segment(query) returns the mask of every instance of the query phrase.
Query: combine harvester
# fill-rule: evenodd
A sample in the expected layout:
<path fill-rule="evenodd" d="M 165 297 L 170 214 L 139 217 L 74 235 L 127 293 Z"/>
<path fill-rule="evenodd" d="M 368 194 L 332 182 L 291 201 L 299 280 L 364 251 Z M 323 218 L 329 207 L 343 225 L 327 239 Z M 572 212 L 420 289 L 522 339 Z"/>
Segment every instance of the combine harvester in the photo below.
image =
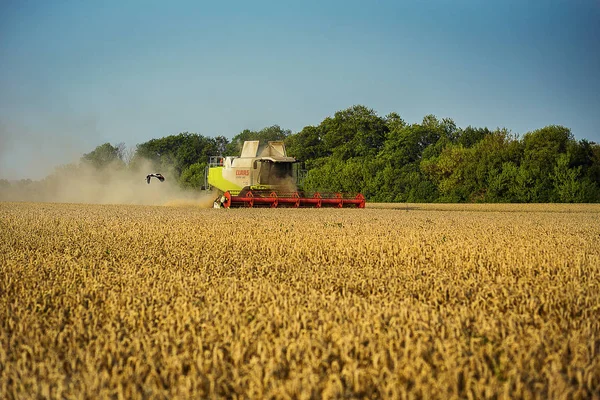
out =
<path fill-rule="evenodd" d="M 296 208 L 303 207 L 334 207 L 341 208 L 348 207 L 365 208 L 365 199 L 362 194 L 351 195 L 339 193 L 307 193 L 297 190 L 298 176 L 298 171 L 294 166 L 296 159 L 287 156 L 285 146 L 282 141 L 271 141 L 261 146 L 259 141 L 245 141 L 240 157 L 210 157 L 206 172 L 207 181 L 205 186 L 213 190 L 217 189 L 220 193 L 214 204 L 215 208 L 250 207 L 292 207 Z"/>

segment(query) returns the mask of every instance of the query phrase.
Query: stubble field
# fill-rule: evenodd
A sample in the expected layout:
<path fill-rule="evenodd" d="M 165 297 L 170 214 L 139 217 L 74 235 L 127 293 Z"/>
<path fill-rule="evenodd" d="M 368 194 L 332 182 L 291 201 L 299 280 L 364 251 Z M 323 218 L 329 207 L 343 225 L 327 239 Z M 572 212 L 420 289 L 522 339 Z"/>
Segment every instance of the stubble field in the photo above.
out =
<path fill-rule="evenodd" d="M 24 203 L 0 203 L 0 397 L 7 398 L 470 398 L 600 398 L 600 205 L 371 205 L 364 209 L 254 209 L 220 210 L 185 207 Z"/>

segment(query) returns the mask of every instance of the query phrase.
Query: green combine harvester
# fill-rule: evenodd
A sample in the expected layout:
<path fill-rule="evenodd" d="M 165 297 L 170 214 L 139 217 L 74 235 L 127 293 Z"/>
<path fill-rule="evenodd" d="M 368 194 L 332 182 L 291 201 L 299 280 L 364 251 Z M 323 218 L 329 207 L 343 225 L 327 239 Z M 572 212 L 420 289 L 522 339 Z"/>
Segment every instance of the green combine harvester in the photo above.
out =
<path fill-rule="evenodd" d="M 212 190 L 217 190 L 219 194 L 214 204 L 215 208 L 250 207 L 291 207 L 295 208 L 304 207 L 336 207 L 341 208 L 348 207 L 365 208 L 365 199 L 362 194 L 326 193 L 313 192 L 307 193 L 298 189 L 298 169 L 293 167 L 297 160 L 287 156 L 284 141 L 271 141 L 261 145 L 259 141 L 245 141 L 240 157 L 234 156 L 223 157 L 219 156 L 210 157 L 206 175 L 207 179 L 206 186 Z"/>

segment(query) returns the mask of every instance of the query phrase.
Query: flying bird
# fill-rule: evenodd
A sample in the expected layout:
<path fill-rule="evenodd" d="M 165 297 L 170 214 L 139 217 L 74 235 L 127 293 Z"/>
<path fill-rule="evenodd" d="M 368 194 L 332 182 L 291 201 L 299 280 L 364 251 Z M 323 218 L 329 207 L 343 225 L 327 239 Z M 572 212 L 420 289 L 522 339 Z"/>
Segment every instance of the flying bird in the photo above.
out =
<path fill-rule="evenodd" d="M 163 182 L 165 180 L 164 176 L 163 176 L 159 173 L 157 173 L 147 174 L 146 179 L 147 183 L 150 184 L 150 181 L 152 177 L 153 177 L 157 178 L 160 182 Z"/>

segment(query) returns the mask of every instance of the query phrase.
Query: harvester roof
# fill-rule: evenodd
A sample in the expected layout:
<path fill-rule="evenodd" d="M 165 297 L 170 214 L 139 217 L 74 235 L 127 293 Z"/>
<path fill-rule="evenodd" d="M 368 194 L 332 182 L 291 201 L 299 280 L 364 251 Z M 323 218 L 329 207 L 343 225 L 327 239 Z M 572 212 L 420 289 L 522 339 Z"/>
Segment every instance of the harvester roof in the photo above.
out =
<path fill-rule="evenodd" d="M 241 158 L 258 158 L 275 162 L 296 162 L 295 158 L 287 156 L 284 141 L 271 141 L 262 144 L 258 141 L 245 141 L 243 147 L 241 154 Z"/>

